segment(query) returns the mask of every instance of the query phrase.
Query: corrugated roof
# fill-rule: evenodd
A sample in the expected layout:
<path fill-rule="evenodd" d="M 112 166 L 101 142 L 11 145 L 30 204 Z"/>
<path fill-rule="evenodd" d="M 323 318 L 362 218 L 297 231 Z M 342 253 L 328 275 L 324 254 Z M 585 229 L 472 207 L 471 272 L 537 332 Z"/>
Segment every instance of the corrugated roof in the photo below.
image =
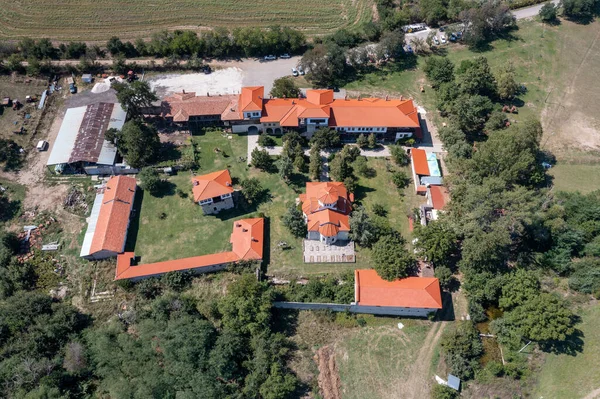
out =
<path fill-rule="evenodd" d="M 67 163 L 84 162 L 95 163 L 103 165 L 113 165 L 116 157 L 117 151 L 116 146 L 103 139 L 107 128 L 121 129 L 126 119 L 126 113 L 119 104 L 109 103 L 97 103 L 82 107 L 72 108 L 67 110 L 48 160 L 47 165 L 53 165 Z"/>
<path fill-rule="evenodd" d="M 422 175 L 429 176 L 430 174 L 427 158 L 427 154 L 425 150 L 414 148 L 411 151 L 411 158 L 416 175 Z"/>
<path fill-rule="evenodd" d="M 103 191 L 96 194 L 92 210 L 89 218 L 88 219 L 88 225 L 80 253 L 81 258 L 82 257 L 90 255 L 90 251 L 92 243 L 93 238 L 95 233 L 97 221 L 99 216 L 101 207 L 103 202 L 104 193 Z"/>
<path fill-rule="evenodd" d="M 234 222 L 233 230 L 230 239 L 232 246 L 232 251 L 154 263 L 138 265 L 132 266 L 132 260 L 136 255 L 131 252 L 127 252 L 117 256 L 116 280 L 158 275 L 174 271 L 188 270 L 235 262 L 241 260 L 262 260 L 264 247 L 264 218 L 254 218 L 252 219 L 242 219 Z"/>
<path fill-rule="evenodd" d="M 431 186 L 428 188 L 429 192 L 430 205 L 437 210 L 442 210 L 450 199 L 449 193 L 446 187 L 442 186 Z"/>
<path fill-rule="evenodd" d="M 380 306 L 414 308 L 420 308 L 441 309 L 442 305 L 441 292 L 439 282 L 437 278 L 420 277 L 409 277 L 393 281 L 387 281 L 381 278 L 374 269 L 363 269 L 361 270 L 355 270 L 355 300 L 358 305 L 369 306 Z"/>
<path fill-rule="evenodd" d="M 233 192 L 232 180 L 228 169 L 219 171 L 203 175 L 193 177 L 192 180 L 193 188 L 192 188 L 194 199 L 196 202 L 216 197 Z"/>
<path fill-rule="evenodd" d="M 89 253 L 93 254 L 104 250 L 118 253 L 122 252 L 125 244 L 130 215 L 137 187 L 135 178 L 124 176 L 114 176 L 109 179 L 104 190 L 104 193 Z"/>

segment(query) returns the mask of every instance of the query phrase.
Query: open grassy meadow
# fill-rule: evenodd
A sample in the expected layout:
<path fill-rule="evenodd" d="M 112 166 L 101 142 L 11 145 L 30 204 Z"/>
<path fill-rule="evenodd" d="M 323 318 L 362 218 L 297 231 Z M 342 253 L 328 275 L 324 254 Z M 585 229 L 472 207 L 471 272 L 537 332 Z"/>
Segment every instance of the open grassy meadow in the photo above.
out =
<path fill-rule="evenodd" d="M 595 398 L 599 396 L 600 378 L 600 337 L 598 333 L 600 326 L 600 307 L 595 303 L 581 313 L 582 322 L 577 326 L 583 333 L 583 351 L 574 355 L 564 354 L 548 354 L 542 367 L 533 398 L 552 398 L 556 399 L 579 398 Z"/>
<path fill-rule="evenodd" d="M 231 28 L 243 26 L 266 26 L 275 25 L 288 26 L 304 30 L 308 34 L 317 34 L 329 32 L 342 27 L 349 27 L 371 19 L 372 12 L 372 2 L 368 0 L 308 0 L 304 1 L 284 0 L 271 1 L 267 0 L 248 1 L 224 0 L 220 1 L 208 0 L 176 0 L 165 2 L 146 0 L 108 0 L 100 2 L 86 0 L 80 1 L 46 0 L 26 0 L 15 2 L 5 2 L 0 9 L 0 38 L 16 39 L 24 37 L 48 37 L 54 40 L 82 40 L 89 41 L 100 40 L 104 41 L 114 35 L 124 38 L 150 37 L 151 33 L 163 29 L 187 29 L 200 30 L 220 26 Z"/>

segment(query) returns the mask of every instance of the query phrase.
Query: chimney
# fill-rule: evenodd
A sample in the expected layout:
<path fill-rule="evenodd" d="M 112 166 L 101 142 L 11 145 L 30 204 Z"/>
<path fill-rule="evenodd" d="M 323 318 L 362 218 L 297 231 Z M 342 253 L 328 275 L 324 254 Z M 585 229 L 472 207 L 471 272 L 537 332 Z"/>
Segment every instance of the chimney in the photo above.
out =
<path fill-rule="evenodd" d="M 295 105 L 296 103 L 293 99 L 292 101 L 292 105 Z"/>
<path fill-rule="evenodd" d="M 286 99 L 286 95 L 284 94 L 282 98 L 285 99 Z"/>
<path fill-rule="evenodd" d="M 400 97 L 400 101 L 403 101 L 403 97 L 402 94 Z"/>
<path fill-rule="evenodd" d="M 208 91 L 207 93 L 207 97 L 210 97 L 210 93 Z"/>
<path fill-rule="evenodd" d="M 389 101 L 389 96 L 387 95 L 386 94 L 385 101 Z"/>
<path fill-rule="evenodd" d="M 243 231 L 244 232 L 248 232 L 248 229 L 244 228 Z"/>
<path fill-rule="evenodd" d="M 258 240 L 257 240 L 253 237 L 251 237 L 251 241 L 256 242 L 258 242 Z"/>
<path fill-rule="evenodd" d="M 226 186 L 229 187 L 231 187 L 231 183 L 230 182 L 226 182 Z"/>
<path fill-rule="evenodd" d="M 361 97 L 360 94 L 358 97 L 358 101 L 361 101 Z"/>
<path fill-rule="evenodd" d="M 241 224 L 240 223 L 236 223 L 236 227 L 239 227 L 237 228 L 241 227 Z"/>
<path fill-rule="evenodd" d="M 183 94 L 185 94 L 185 90 L 183 88 L 182 93 Z"/>
<path fill-rule="evenodd" d="M 349 100 L 348 99 L 347 93 L 344 98 L 345 101 Z"/>
<path fill-rule="evenodd" d="M 198 186 L 199 184 L 200 183 L 196 180 L 194 180 L 193 184 L 194 186 Z"/>

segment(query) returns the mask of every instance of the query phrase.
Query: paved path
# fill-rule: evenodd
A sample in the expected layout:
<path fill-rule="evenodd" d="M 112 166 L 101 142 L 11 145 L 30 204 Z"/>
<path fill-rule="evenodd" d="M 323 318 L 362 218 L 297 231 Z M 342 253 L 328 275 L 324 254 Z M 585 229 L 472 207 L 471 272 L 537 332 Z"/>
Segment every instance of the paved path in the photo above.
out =
<path fill-rule="evenodd" d="M 259 147 L 258 142 L 259 136 L 258 132 L 254 134 L 248 134 L 247 158 L 247 162 L 249 166 L 251 162 L 251 154 L 253 150 L 257 147 Z"/>

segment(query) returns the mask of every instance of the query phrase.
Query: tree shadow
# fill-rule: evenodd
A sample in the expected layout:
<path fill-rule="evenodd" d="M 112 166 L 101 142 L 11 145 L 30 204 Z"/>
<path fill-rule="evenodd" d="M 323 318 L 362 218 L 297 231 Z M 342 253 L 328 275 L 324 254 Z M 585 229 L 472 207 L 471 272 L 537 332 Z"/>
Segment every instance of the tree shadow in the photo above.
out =
<path fill-rule="evenodd" d="M 174 143 L 166 142 L 161 145 L 159 153 L 159 162 L 161 162 L 181 159 L 182 154 L 180 149 Z"/>
<path fill-rule="evenodd" d="M 4 222 L 12 219 L 17 216 L 20 211 L 21 207 L 21 201 L 17 200 L 10 200 L 9 198 L 0 196 L 0 222 Z"/>
<path fill-rule="evenodd" d="M 264 217 L 263 250 L 263 260 L 261 264 L 261 272 L 266 275 L 268 265 L 270 264 L 271 258 L 270 256 L 271 252 L 271 219 L 268 217 Z"/>
<path fill-rule="evenodd" d="M 360 203 L 365 197 L 366 199 L 367 193 L 368 193 L 376 191 L 375 189 L 369 187 L 365 187 L 360 185 L 357 185 L 356 189 L 354 190 L 354 194 L 355 202 L 356 202 Z"/>
<path fill-rule="evenodd" d="M 294 190 L 295 191 L 305 189 L 303 188 L 307 185 L 305 184 L 310 181 L 308 177 L 304 174 L 298 173 L 292 173 L 289 184 Z"/>
<path fill-rule="evenodd" d="M 139 189 L 140 190 L 136 190 L 132 212 L 130 218 L 130 223 L 127 234 L 127 238 L 125 247 L 125 251 L 129 252 L 133 252 L 135 249 L 139 230 L 140 222 L 140 217 L 143 200 L 145 194 L 143 190 Z"/>
<path fill-rule="evenodd" d="M 150 194 L 154 197 L 159 198 L 163 198 L 167 196 L 171 196 L 175 194 L 177 186 L 173 183 L 167 180 L 162 180 L 159 185 L 155 193 Z"/>
<path fill-rule="evenodd" d="M 576 356 L 580 353 L 583 353 L 584 345 L 584 334 L 580 329 L 576 329 L 574 333 L 569 336 L 565 341 L 556 341 L 543 343 L 540 343 L 540 349 L 545 352 L 556 354 L 565 354 L 571 356 Z"/>
<path fill-rule="evenodd" d="M 442 309 L 437 312 L 435 319 L 437 321 L 455 321 L 455 314 L 453 302 L 451 293 L 446 292 L 442 292 L 441 297 L 442 295 Z"/>

